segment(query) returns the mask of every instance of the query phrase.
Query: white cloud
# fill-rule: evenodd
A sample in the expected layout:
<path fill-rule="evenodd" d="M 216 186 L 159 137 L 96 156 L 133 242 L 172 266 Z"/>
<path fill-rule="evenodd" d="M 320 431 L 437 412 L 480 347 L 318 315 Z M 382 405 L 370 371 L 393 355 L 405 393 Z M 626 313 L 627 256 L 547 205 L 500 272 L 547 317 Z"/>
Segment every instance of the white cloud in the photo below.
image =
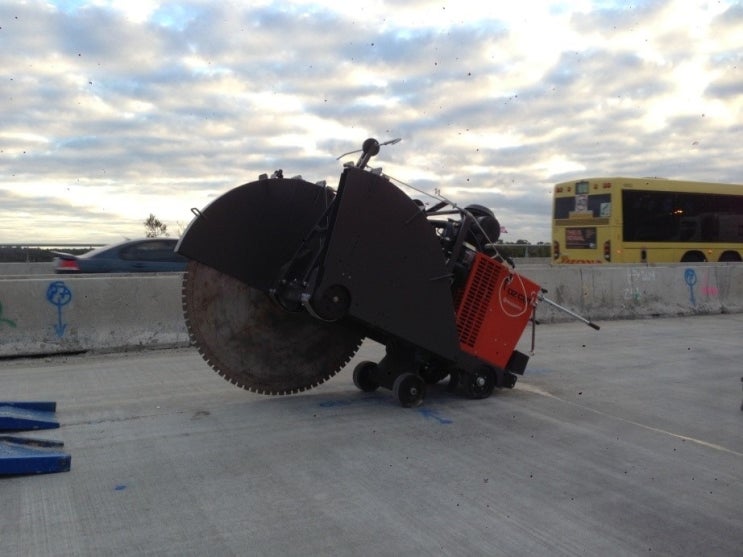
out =
<path fill-rule="evenodd" d="M 655 175 L 741 183 L 739 163 L 743 149 L 743 61 L 739 46 L 743 30 L 743 10 L 734 2 L 655 1 L 638 5 L 618 1 L 542 2 L 366 2 L 349 8 L 348 2 L 216 2 L 32 1 L 0 4 L 0 61 L 5 75 L 0 82 L 0 184 L 19 211 L 39 217 L 0 224 L 5 241 L 51 240 L 63 233 L 70 239 L 99 242 L 139 233 L 142 220 L 151 212 L 166 222 L 190 220 L 189 208 L 203 206 L 220 192 L 278 168 L 314 180 L 337 181 L 340 164 L 334 157 L 358 147 L 367 136 L 404 141 L 383 151 L 375 165 L 417 187 L 463 196 L 462 202 L 490 203 L 513 238 L 549 241 L 549 186 L 559 180 L 590 175 Z"/>

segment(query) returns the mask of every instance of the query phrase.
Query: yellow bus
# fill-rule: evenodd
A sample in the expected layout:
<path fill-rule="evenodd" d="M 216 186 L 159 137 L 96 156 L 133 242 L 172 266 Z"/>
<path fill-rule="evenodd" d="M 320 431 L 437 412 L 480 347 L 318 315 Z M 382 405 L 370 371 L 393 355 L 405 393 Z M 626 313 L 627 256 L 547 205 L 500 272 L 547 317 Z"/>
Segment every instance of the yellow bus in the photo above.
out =
<path fill-rule="evenodd" d="M 683 181 L 654 178 L 632 178 L 610 177 L 584 179 L 556 184 L 554 188 L 552 228 L 553 244 L 553 263 L 560 264 L 649 263 L 686 262 L 739 262 L 743 260 L 743 185 Z"/>

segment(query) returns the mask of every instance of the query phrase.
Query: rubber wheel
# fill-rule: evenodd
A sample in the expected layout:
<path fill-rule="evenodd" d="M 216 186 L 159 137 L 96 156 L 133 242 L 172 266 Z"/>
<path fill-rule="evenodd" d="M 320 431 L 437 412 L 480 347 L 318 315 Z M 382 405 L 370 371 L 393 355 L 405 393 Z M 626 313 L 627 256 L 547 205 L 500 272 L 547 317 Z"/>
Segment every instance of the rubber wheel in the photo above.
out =
<path fill-rule="evenodd" d="M 689 263 L 702 262 L 706 262 L 706 257 L 700 252 L 696 251 L 692 251 L 684 254 L 680 262 Z"/>
<path fill-rule="evenodd" d="M 496 378 L 493 370 L 488 367 L 483 367 L 475 372 L 469 373 L 464 373 L 460 380 L 464 381 L 465 395 L 472 399 L 483 399 L 488 398 L 492 394 L 495 387 Z"/>
<path fill-rule="evenodd" d="M 364 392 L 375 392 L 380 386 L 373 380 L 372 375 L 377 367 L 376 362 L 367 361 L 363 361 L 355 366 L 353 373 L 353 384 L 359 389 Z"/>
<path fill-rule="evenodd" d="M 426 385 L 424 380 L 416 374 L 410 373 L 403 373 L 395 379 L 392 390 L 395 397 L 403 407 L 409 408 L 419 406 L 422 402 L 425 396 L 425 391 Z"/>
<path fill-rule="evenodd" d="M 740 255 L 739 255 L 735 252 L 724 252 L 721 256 L 719 260 L 719 262 L 740 262 L 741 260 Z"/>

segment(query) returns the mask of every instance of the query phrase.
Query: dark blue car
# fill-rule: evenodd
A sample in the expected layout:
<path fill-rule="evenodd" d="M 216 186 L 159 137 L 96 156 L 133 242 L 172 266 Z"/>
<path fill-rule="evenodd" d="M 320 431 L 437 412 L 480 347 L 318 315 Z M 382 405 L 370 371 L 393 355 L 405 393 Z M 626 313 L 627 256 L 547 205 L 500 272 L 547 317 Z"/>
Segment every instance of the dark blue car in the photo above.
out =
<path fill-rule="evenodd" d="M 164 238 L 146 238 L 148 239 L 131 240 L 116 244 L 98 248 L 79 256 L 57 252 L 55 260 L 55 273 L 130 273 L 153 272 L 181 272 L 185 270 L 187 259 L 174 251 L 178 239 Z"/>

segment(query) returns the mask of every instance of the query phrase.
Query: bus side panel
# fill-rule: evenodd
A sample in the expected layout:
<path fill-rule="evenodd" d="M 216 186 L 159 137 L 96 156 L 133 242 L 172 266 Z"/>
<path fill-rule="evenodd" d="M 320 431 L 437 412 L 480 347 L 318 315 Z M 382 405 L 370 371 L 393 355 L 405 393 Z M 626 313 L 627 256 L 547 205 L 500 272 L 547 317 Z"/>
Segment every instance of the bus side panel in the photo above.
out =
<path fill-rule="evenodd" d="M 642 264 L 692 262 L 743 262 L 743 185 L 709 183 L 649 178 L 600 177 L 557 184 L 554 189 L 552 223 L 553 245 L 553 264 L 579 263 L 598 264 L 607 262 Z"/>

